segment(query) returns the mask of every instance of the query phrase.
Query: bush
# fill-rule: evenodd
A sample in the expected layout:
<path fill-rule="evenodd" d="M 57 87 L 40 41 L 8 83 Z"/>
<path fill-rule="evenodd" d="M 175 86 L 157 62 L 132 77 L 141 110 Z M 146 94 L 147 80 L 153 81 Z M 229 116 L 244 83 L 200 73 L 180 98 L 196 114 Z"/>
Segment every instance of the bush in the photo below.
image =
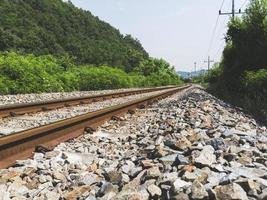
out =
<path fill-rule="evenodd" d="M 257 71 L 246 71 L 243 78 L 243 84 L 246 89 L 253 91 L 257 90 L 261 90 L 262 92 L 266 91 L 267 87 L 267 70 L 265 69 L 261 69 Z"/>
<path fill-rule="evenodd" d="M 60 91 L 64 90 L 62 82 L 58 79 L 58 75 L 63 72 L 63 69 L 58 66 L 56 59 L 50 56 L 44 56 L 36 57 L 32 55 L 22 56 L 15 53 L 8 53 L 0 55 L 0 76 L 5 80 L 6 86 L 10 94 L 23 93 L 45 92 Z M 3 90 L 1 93 L 5 93 Z"/>
<path fill-rule="evenodd" d="M 108 67 L 104 66 L 98 67 L 98 68 L 90 66 L 85 66 L 78 69 L 74 69 L 77 76 L 80 81 L 80 90 L 93 90 L 108 89 L 123 88 L 132 87 L 131 83 L 129 80 L 131 77 L 126 73 L 121 70 Z"/>
<path fill-rule="evenodd" d="M 242 77 L 243 96 L 244 98 L 243 103 L 249 111 L 255 114 L 257 118 L 266 123 L 267 125 L 267 70 L 265 69 L 261 69 L 257 71 L 249 71 L 245 72 L 243 78 Z"/>
<path fill-rule="evenodd" d="M 119 88 L 144 87 L 170 85 L 170 84 L 174 85 L 181 84 L 181 79 L 168 71 L 159 71 L 148 76 L 141 75 L 137 72 L 128 74 L 120 69 L 106 66 L 101 66 L 97 67 L 92 65 L 79 66 L 75 66 L 68 57 L 55 58 L 55 57 L 49 55 L 45 56 L 22 55 L 13 52 L 9 53 L 4 53 L 0 54 L 0 94 L 36 93 L 47 92 L 73 91 L 76 90 L 92 90 L 115 89 Z"/>

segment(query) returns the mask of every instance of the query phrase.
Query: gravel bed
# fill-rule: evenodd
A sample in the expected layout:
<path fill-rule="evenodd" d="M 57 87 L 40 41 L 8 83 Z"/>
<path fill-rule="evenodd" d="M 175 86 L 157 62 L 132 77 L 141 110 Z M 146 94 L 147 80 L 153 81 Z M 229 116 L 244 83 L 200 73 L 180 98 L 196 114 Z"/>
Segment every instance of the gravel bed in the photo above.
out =
<path fill-rule="evenodd" d="M 87 133 L 80 138 L 60 144 L 52 151 L 35 153 L 33 159 L 17 161 L 17 165 L 8 169 L 0 170 L 0 199 L 42 199 L 57 200 L 61 199 L 72 200 L 78 199 L 83 200 L 125 200 L 171 199 L 178 200 L 198 200 L 202 199 L 219 200 L 263 200 L 267 198 L 267 135 L 266 128 L 257 124 L 255 120 L 236 109 L 212 96 L 198 88 L 194 88 L 172 96 L 153 105 L 147 109 L 139 110 L 134 115 L 127 114 L 119 120 L 107 122 L 92 134 Z"/>
<path fill-rule="evenodd" d="M 145 97 L 150 95 L 162 93 L 162 91 L 152 92 L 146 93 L 111 99 L 107 100 L 93 103 L 61 108 L 49 111 L 25 114 L 21 116 L 1 118 L 0 121 L 0 135 L 6 135 L 17 132 L 44 125 L 61 120 L 73 117 L 105 108 L 111 106 L 121 104 L 139 98 Z"/>
<path fill-rule="evenodd" d="M 52 100 L 68 98 L 94 95 L 107 94 L 116 92 L 131 91 L 132 91 L 140 89 L 146 89 L 144 88 L 128 88 L 126 89 L 107 90 L 93 91 L 80 91 L 70 92 L 50 93 L 30 94 L 7 95 L 0 95 L 0 106 L 3 105 L 15 104 L 22 103 L 30 103 L 35 102 Z"/>

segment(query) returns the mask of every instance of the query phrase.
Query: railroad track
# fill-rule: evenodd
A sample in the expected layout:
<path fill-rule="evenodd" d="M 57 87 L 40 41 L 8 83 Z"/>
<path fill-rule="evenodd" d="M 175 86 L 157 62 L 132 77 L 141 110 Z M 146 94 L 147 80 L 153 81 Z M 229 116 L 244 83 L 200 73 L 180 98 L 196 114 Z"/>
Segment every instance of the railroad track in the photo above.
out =
<path fill-rule="evenodd" d="M 73 106 L 101 101 L 114 98 L 122 97 L 132 95 L 157 91 L 174 88 L 174 86 L 170 86 L 168 87 L 151 88 L 145 89 L 140 89 L 128 91 L 110 93 L 106 94 L 94 95 L 79 97 L 61 99 L 46 101 L 42 101 L 31 103 L 14 104 L 10 105 L 0 106 L 0 117 L 4 117 L 22 115 L 22 114 L 31 113 L 42 111 L 46 111 L 51 110 L 58 108 Z"/>
<path fill-rule="evenodd" d="M 71 118 L 63 120 L 43 126 L 19 132 L 12 134 L 6 136 L 0 137 L 0 168 L 5 168 L 14 164 L 16 160 L 26 159 L 31 156 L 33 151 L 37 148 L 44 151 L 50 150 L 59 143 L 78 137 L 84 133 L 84 131 L 88 131 L 87 132 L 95 130 L 97 127 L 113 117 L 119 116 L 129 111 L 133 111 L 137 108 L 142 108 L 160 99 L 164 98 L 177 92 L 181 91 L 190 87 L 190 85 L 185 85 L 187 86 L 161 89 L 162 92 L 141 98 L 128 102 L 118 105 L 113 106 L 96 111 L 81 115 Z"/>

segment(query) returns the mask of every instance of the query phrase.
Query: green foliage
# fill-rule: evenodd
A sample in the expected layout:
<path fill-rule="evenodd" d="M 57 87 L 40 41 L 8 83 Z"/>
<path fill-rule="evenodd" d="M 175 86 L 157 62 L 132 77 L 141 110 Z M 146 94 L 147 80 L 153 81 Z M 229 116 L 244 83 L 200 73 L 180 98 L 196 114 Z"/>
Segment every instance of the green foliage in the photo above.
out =
<path fill-rule="evenodd" d="M 171 67 L 169 63 L 162 59 L 150 58 L 149 59 L 143 60 L 140 64 L 135 70 L 135 72 L 137 72 L 145 76 L 148 76 L 155 73 L 162 73 L 175 74 L 175 72 L 174 67 Z"/>
<path fill-rule="evenodd" d="M 181 79 L 177 76 L 171 76 L 170 74 L 166 73 L 162 73 L 158 74 L 154 73 L 146 77 L 145 84 L 143 85 L 154 86 L 171 85 L 173 85 L 182 84 L 182 83 Z"/>
<path fill-rule="evenodd" d="M 135 67 L 139 66 L 140 62 L 148 58 L 148 54 L 144 49 L 138 40 L 129 35 L 124 36 L 116 29 L 107 23 L 100 20 L 89 12 L 77 8 L 69 2 L 66 3 L 61 0 L 0 0 L 0 51 L 14 51 L 27 54 L 42 55 L 46 55 L 50 54 L 60 56 L 70 55 L 70 57 L 74 59 L 77 64 L 87 64 L 117 66 L 128 72 L 132 71 Z"/>
<path fill-rule="evenodd" d="M 257 117 L 267 123 L 267 70 L 265 69 L 261 69 L 257 71 L 246 71 L 243 76 L 242 79 L 242 83 L 243 91 L 245 91 L 242 102 L 245 107 L 251 112 L 257 115 Z"/>
<path fill-rule="evenodd" d="M 241 83 L 242 90 L 246 92 L 245 95 L 246 96 L 257 101 L 260 101 L 265 102 L 261 105 L 265 106 L 267 112 L 267 70 L 265 69 L 261 69 L 257 71 L 247 71 L 243 74 L 242 79 L 242 85 Z"/>
<path fill-rule="evenodd" d="M 141 87 L 147 87 L 169 85 L 177 85 L 182 83 L 178 76 L 176 76 L 167 71 L 157 71 L 157 73 L 153 73 L 148 76 L 141 75 L 137 73 L 131 73 L 129 74 L 118 68 L 113 68 L 106 66 L 95 66 L 91 65 L 77 66 L 73 64 L 72 59 L 68 57 L 56 58 L 50 55 L 44 56 L 22 55 L 13 52 L 9 53 L 4 53 L 0 54 L 0 94 L 34 93 L 43 92 L 56 92 L 63 91 L 86 90 L 114 89 L 118 88 Z"/>
<path fill-rule="evenodd" d="M 207 80 L 210 84 L 210 90 L 215 94 L 237 105 L 245 108 L 245 110 L 252 113 L 260 120 L 267 123 L 267 91 L 266 93 L 267 85 L 267 58 L 266 54 L 267 50 L 267 0 L 251 0 L 250 5 L 242 18 L 238 18 L 232 19 L 228 26 L 229 26 L 226 38 L 227 45 L 224 50 L 223 55 L 223 59 L 219 67 L 211 71 Z"/>
<path fill-rule="evenodd" d="M 218 81 L 218 77 L 219 78 L 222 76 L 223 72 L 223 66 L 221 64 L 217 64 L 213 66 L 212 70 L 209 70 L 204 76 L 204 81 L 209 83 L 212 84 L 216 83 Z"/>
<path fill-rule="evenodd" d="M 62 72 L 63 68 L 58 66 L 58 61 L 51 56 L 44 56 L 36 57 L 33 55 L 21 56 L 15 53 L 6 53 L 1 55 L 0 56 L 0 74 L 3 78 L 9 87 L 6 91 L 10 93 L 24 93 L 43 92 L 41 91 L 49 92 L 57 90 L 58 91 L 63 91 L 62 82 L 55 77 Z"/>
<path fill-rule="evenodd" d="M 267 71 L 266 69 L 262 69 L 255 72 L 253 71 L 246 71 L 244 75 L 243 82 L 244 87 L 253 89 L 254 90 L 256 88 L 267 91 Z"/>

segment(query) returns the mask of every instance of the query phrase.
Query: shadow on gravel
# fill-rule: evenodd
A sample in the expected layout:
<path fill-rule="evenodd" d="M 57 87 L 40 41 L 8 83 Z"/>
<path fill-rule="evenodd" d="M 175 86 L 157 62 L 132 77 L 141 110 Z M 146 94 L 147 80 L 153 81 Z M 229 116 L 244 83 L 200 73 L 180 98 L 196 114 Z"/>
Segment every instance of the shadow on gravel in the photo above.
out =
<path fill-rule="evenodd" d="M 267 126 L 267 94 L 256 94 L 258 95 L 252 94 L 245 94 L 237 93 L 223 92 L 213 89 L 215 88 L 208 88 L 206 91 L 218 98 L 223 100 L 224 101 L 229 103 L 234 106 L 239 110 L 243 112 L 248 115 L 251 115 L 259 124 Z"/>

